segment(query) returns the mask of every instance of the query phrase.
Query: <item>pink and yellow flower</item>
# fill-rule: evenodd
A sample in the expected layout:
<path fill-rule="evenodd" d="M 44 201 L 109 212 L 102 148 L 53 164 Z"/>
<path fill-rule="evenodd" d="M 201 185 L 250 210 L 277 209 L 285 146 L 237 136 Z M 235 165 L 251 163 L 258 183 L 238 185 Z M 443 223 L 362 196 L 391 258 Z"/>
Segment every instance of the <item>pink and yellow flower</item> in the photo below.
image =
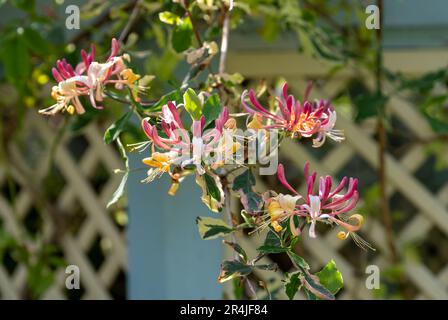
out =
<path fill-rule="evenodd" d="M 282 96 L 276 97 L 277 107 L 277 112 L 270 112 L 267 108 L 263 107 L 257 99 L 253 89 L 244 91 L 241 98 L 241 102 L 245 110 L 254 117 L 250 125 L 255 129 L 263 128 L 266 129 L 280 129 L 290 133 L 294 137 L 314 137 L 313 142 L 313 147 L 319 147 L 325 142 L 326 136 L 340 143 L 344 138 L 342 131 L 334 129 L 337 116 L 336 112 L 325 99 L 313 103 L 309 101 L 304 101 L 303 106 L 300 101 L 295 99 L 294 96 L 287 94 L 288 84 L 284 83 L 282 90 Z M 249 106 L 246 102 L 247 96 L 252 106 Z M 262 119 L 266 119 L 266 124 L 262 124 Z"/>
<path fill-rule="evenodd" d="M 159 158 L 163 155 L 166 155 L 164 159 L 163 168 L 168 168 L 167 165 L 178 165 L 182 168 L 190 165 L 194 165 L 199 175 L 204 174 L 203 157 L 216 151 L 225 126 L 228 122 L 229 118 L 229 113 L 227 107 L 224 107 L 220 115 L 215 121 L 215 126 L 210 130 L 204 133 L 205 117 L 203 116 L 198 120 L 194 120 L 191 129 L 191 134 L 185 129 L 181 119 L 175 102 L 171 101 L 162 107 L 162 113 L 160 126 L 164 136 L 160 136 L 156 125 L 151 125 L 148 118 L 142 119 L 142 126 L 143 130 L 149 139 L 149 142 L 143 143 L 142 146 L 152 144 L 152 155 L 157 154 Z M 143 160 L 144 163 L 153 167 L 160 167 L 154 161 L 154 156 Z M 156 152 L 156 148 L 165 151 L 162 153 Z"/>
<path fill-rule="evenodd" d="M 103 107 L 96 104 L 103 101 L 103 93 L 104 87 L 108 84 L 114 84 L 118 88 L 124 85 L 131 85 L 131 83 L 136 81 L 140 78 L 125 66 L 124 61 L 129 61 L 129 56 L 125 54 L 121 56 L 117 56 L 120 50 L 119 45 L 116 39 L 112 39 L 111 50 L 111 54 L 105 63 L 94 62 L 96 49 L 92 45 L 92 51 L 88 54 L 83 50 L 81 50 L 81 56 L 83 61 L 74 68 L 64 59 L 57 61 L 56 67 L 52 69 L 52 74 L 59 85 L 52 87 L 52 97 L 56 100 L 56 104 L 44 109 L 38 111 L 42 114 L 53 115 L 62 111 L 66 111 L 71 114 L 75 113 L 82 114 L 85 110 L 79 99 L 80 96 L 89 96 L 91 104 L 95 108 L 100 109 Z"/>
<path fill-rule="evenodd" d="M 338 238 L 343 239 L 360 229 L 364 221 L 362 216 L 358 214 L 354 214 L 348 217 L 341 215 L 349 212 L 355 208 L 359 198 L 357 187 L 357 179 L 344 177 L 338 185 L 332 189 L 332 178 L 329 176 L 319 178 L 319 185 L 318 190 L 314 190 L 317 175 L 316 172 L 309 174 L 309 163 L 307 162 L 304 168 L 304 173 L 306 184 L 306 195 L 302 196 L 287 182 L 284 171 L 283 165 L 279 165 L 277 173 L 279 180 L 292 195 L 278 194 L 272 191 L 265 193 L 263 197 L 267 214 L 262 216 L 263 222 L 257 230 L 265 227 L 270 224 L 275 231 L 279 232 L 283 230 L 282 223 L 289 219 L 289 228 L 292 234 L 296 236 L 301 234 L 302 227 L 297 227 L 295 220 L 300 219 L 310 224 L 309 235 L 312 239 L 316 237 L 316 226 L 317 222 L 335 223 L 348 231 L 338 233 Z M 357 237 L 355 241 L 365 247 L 370 247 L 368 243 Z M 343 193 L 345 186 L 347 190 Z"/>
<path fill-rule="evenodd" d="M 295 215 L 306 218 L 310 222 L 309 235 L 312 239 L 316 237 L 315 227 L 318 221 L 326 221 L 333 222 L 353 232 L 360 228 L 362 225 L 353 226 L 337 218 L 340 214 L 349 212 L 355 208 L 359 198 L 359 194 L 357 190 L 358 180 L 355 178 L 350 178 L 344 177 L 338 185 L 332 191 L 333 179 L 329 176 L 319 178 L 319 184 L 317 192 L 314 190 L 317 174 L 314 172 L 310 174 L 309 169 L 309 161 L 304 165 L 304 174 L 306 185 L 307 194 L 303 198 L 287 181 L 285 176 L 284 167 L 280 164 L 278 168 L 277 175 L 281 183 L 296 196 L 300 196 L 304 203 L 296 205 L 294 213 Z M 342 192 L 347 184 L 347 190 L 344 195 Z M 359 224 L 362 224 L 362 221 L 358 220 Z"/>

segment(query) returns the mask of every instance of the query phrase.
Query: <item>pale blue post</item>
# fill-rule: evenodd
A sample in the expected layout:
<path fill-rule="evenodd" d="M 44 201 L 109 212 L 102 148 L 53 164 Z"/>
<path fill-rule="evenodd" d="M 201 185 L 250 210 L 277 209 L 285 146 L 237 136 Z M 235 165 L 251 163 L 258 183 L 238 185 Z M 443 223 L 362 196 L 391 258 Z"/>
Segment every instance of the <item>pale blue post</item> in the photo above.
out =
<path fill-rule="evenodd" d="M 131 174 L 128 183 L 128 192 L 130 221 L 128 231 L 129 268 L 128 275 L 128 299 L 220 299 L 222 295 L 222 287 L 217 282 L 219 267 L 222 257 L 221 245 L 219 240 L 200 240 L 195 221 L 196 216 L 216 215 L 207 209 L 200 199 L 200 190 L 192 177 L 185 179 L 181 185 L 178 194 L 174 197 L 166 195 L 170 185 L 168 177 L 164 177 L 150 184 L 141 184 L 140 180 L 145 176 L 145 171 L 138 171 Z M 130 158 L 130 168 L 138 168 L 143 166 L 140 160 L 142 156 L 138 154 L 132 154 Z"/>

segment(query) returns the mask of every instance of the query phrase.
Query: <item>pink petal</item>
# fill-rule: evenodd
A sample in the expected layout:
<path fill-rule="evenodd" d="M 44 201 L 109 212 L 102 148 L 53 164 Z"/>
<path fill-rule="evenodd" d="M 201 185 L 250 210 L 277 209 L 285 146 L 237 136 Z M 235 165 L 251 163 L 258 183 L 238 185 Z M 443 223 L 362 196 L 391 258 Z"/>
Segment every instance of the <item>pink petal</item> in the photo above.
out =
<path fill-rule="evenodd" d="M 287 189 L 295 194 L 299 194 L 298 193 L 287 181 L 285 176 L 284 167 L 281 163 L 280 165 L 279 163 L 277 171 L 277 176 L 279 180 Z"/>

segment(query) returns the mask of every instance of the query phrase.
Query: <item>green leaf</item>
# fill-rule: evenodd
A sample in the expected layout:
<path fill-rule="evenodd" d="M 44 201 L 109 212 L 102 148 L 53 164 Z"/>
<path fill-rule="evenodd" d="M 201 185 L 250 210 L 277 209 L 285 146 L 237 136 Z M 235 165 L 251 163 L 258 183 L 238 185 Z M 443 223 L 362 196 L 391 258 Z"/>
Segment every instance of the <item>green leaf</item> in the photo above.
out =
<path fill-rule="evenodd" d="M 182 95 L 179 89 L 175 89 L 177 90 L 174 90 L 161 97 L 150 109 L 155 112 L 161 110 L 163 106 L 167 104 L 169 100 L 170 101 L 174 101 L 178 104 L 181 100 L 182 99 Z"/>
<path fill-rule="evenodd" d="M 120 183 L 118 187 L 113 194 L 113 195 L 109 202 L 108 202 L 106 207 L 108 208 L 117 202 L 123 195 L 125 191 L 125 188 L 127 181 L 129 173 L 130 172 L 125 172 Z"/>
<path fill-rule="evenodd" d="M 4 66 L 4 70 L 6 78 L 9 82 L 17 87 L 20 91 L 29 79 L 31 71 L 31 60 L 26 42 L 24 39 L 23 35 L 14 34 L 13 36 L 6 39 L 2 42 L 0 50 L 1 50 L 1 58 Z"/>
<path fill-rule="evenodd" d="M 265 246 L 269 246 L 282 247 L 282 241 L 280 237 L 277 233 L 272 230 L 269 230 L 269 232 L 267 234 L 263 245 Z"/>
<path fill-rule="evenodd" d="M 300 272 L 298 272 L 291 275 L 288 282 L 286 283 L 285 288 L 286 294 L 290 300 L 293 300 L 294 297 L 301 285 L 301 277 L 302 273 Z"/>
<path fill-rule="evenodd" d="M 249 275 L 253 270 L 253 268 L 252 267 L 241 262 L 236 260 L 226 260 L 222 262 L 220 274 L 218 278 L 218 282 L 221 283 L 235 278 Z"/>
<path fill-rule="evenodd" d="M 191 22 L 189 18 L 184 18 L 181 23 L 180 23 L 174 27 L 171 39 L 171 43 L 174 50 L 179 53 L 185 51 L 190 47 L 192 43 L 193 31 Z"/>
<path fill-rule="evenodd" d="M 294 252 L 290 250 L 287 251 L 287 252 L 293 263 L 297 266 L 306 270 L 310 269 L 310 268 L 307 262 L 301 257 Z"/>
<path fill-rule="evenodd" d="M 355 97 L 353 102 L 357 109 L 356 119 L 354 120 L 358 122 L 370 117 L 375 116 L 379 113 L 379 111 L 383 109 L 388 100 L 388 97 L 378 94 L 363 94 Z"/>
<path fill-rule="evenodd" d="M 231 188 L 235 191 L 237 191 L 241 189 L 245 191 L 246 191 L 255 185 L 256 181 L 254 176 L 250 170 L 245 170 L 245 171 L 236 177 L 233 182 L 233 187 Z"/>
<path fill-rule="evenodd" d="M 127 181 L 129 173 L 129 161 L 124 147 L 122 143 L 121 142 L 120 138 L 117 138 L 116 140 L 118 148 L 123 159 L 124 159 L 126 170 L 118 187 L 114 193 L 110 201 L 108 202 L 107 207 L 108 208 L 112 205 L 116 203 L 124 194 Z"/>
<path fill-rule="evenodd" d="M 111 125 L 105 132 L 103 139 L 106 144 L 109 144 L 117 139 L 122 131 L 123 131 L 124 127 L 132 115 L 132 110 L 129 110 L 129 111 Z"/>
<path fill-rule="evenodd" d="M 206 173 L 206 174 L 203 175 L 206 183 L 208 194 L 210 195 L 219 202 L 221 202 L 222 198 L 222 187 L 218 186 L 217 180 L 213 178 L 213 177 Z"/>
<path fill-rule="evenodd" d="M 228 226 L 223 220 L 209 217 L 197 217 L 196 222 L 201 238 L 205 240 L 213 239 L 224 236 L 234 231 L 234 229 Z"/>
<path fill-rule="evenodd" d="M 302 282 L 306 289 L 312 293 L 311 297 L 309 298 L 313 298 L 312 294 L 318 298 L 329 300 L 334 300 L 335 298 L 333 294 L 322 285 L 320 284 L 319 279 L 317 276 L 311 275 L 308 271 L 304 270 L 303 271 L 303 277 Z"/>
<path fill-rule="evenodd" d="M 218 118 L 222 110 L 219 97 L 216 93 L 208 97 L 204 104 L 203 110 L 203 114 L 205 118 L 205 127 L 206 127 L 211 123 Z"/>
<path fill-rule="evenodd" d="M 343 280 L 341 272 L 337 268 L 334 260 L 331 260 L 323 269 L 316 274 L 320 281 L 320 283 L 334 295 L 343 287 Z"/>
<path fill-rule="evenodd" d="M 254 188 L 255 182 L 255 178 L 252 173 L 250 169 L 248 169 L 234 179 L 232 189 L 240 194 L 240 199 L 243 206 L 245 210 L 249 213 L 256 212 L 260 210 L 263 204 L 262 198 L 259 194 L 255 192 Z"/>
<path fill-rule="evenodd" d="M 446 76 L 447 76 L 447 72 L 445 68 L 440 70 L 431 72 L 425 74 L 421 77 L 414 79 L 409 80 L 407 79 L 403 80 L 401 85 L 401 89 L 406 89 L 414 91 L 418 91 L 422 93 L 426 93 L 433 89 L 434 85 L 438 82 L 443 82 Z"/>
<path fill-rule="evenodd" d="M 50 51 L 50 47 L 48 42 L 42 37 L 40 33 L 35 30 L 31 28 L 24 28 L 23 38 L 27 45 L 30 51 L 31 51 L 40 55 L 47 55 Z"/>
<path fill-rule="evenodd" d="M 231 242 L 224 240 L 223 242 L 231 247 L 237 252 L 239 257 L 240 257 L 241 261 L 244 261 L 242 262 L 247 263 L 248 258 L 246 253 L 239 244 L 232 242 Z"/>
<path fill-rule="evenodd" d="M 261 253 L 266 254 L 268 254 L 283 253 L 287 251 L 287 248 L 277 247 L 273 246 L 269 246 L 263 245 L 256 249 Z"/>
<path fill-rule="evenodd" d="M 180 17 L 172 12 L 164 11 L 165 12 L 160 12 L 158 16 L 159 16 L 159 20 L 164 23 L 171 25 L 176 25 L 180 23 L 182 21 Z"/>
<path fill-rule="evenodd" d="M 234 296 L 235 298 L 235 300 L 240 300 L 244 299 L 244 290 L 245 292 L 243 285 L 242 285 L 240 280 L 236 278 L 234 278 L 232 282 Z"/>
<path fill-rule="evenodd" d="M 286 248 L 282 247 L 282 243 L 281 239 L 277 233 L 271 230 L 267 233 L 267 234 L 263 245 L 256 249 L 261 253 L 269 254 L 274 253 L 281 253 L 286 252 L 289 250 Z"/>
<path fill-rule="evenodd" d="M 198 120 L 201 118 L 202 114 L 202 104 L 198 96 L 193 89 L 189 88 L 188 88 L 183 95 L 184 103 L 185 108 L 192 118 L 194 120 Z"/>
<path fill-rule="evenodd" d="M 224 203 L 224 191 L 220 179 L 217 175 L 210 172 L 208 172 L 202 175 L 196 174 L 196 183 L 200 186 L 202 191 L 202 195 L 201 199 L 207 206 L 210 210 L 214 212 L 218 212 L 222 207 Z"/>

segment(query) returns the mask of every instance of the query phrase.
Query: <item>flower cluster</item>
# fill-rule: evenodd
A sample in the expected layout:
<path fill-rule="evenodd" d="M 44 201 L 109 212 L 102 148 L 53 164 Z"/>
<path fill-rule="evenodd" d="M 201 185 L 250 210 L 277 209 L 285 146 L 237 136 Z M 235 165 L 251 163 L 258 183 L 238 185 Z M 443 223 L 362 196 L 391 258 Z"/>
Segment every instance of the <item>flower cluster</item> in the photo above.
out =
<path fill-rule="evenodd" d="M 269 192 L 265 195 L 265 209 L 267 212 L 267 222 L 278 232 L 283 230 L 282 223 L 289 219 L 289 223 L 291 233 L 296 236 L 301 235 L 301 229 L 305 226 L 297 227 L 294 218 L 296 218 L 310 224 L 309 231 L 309 236 L 316 239 L 316 223 L 321 222 L 334 223 L 345 228 L 348 232 L 343 232 L 338 234 L 339 239 L 345 238 L 350 234 L 360 229 L 363 223 L 363 219 L 361 215 L 357 214 L 351 216 L 344 220 L 355 220 L 355 225 L 349 223 L 343 220 L 341 214 L 349 212 L 355 208 L 359 198 L 357 187 L 358 183 L 357 179 L 344 177 L 338 185 L 332 190 L 333 182 L 331 176 L 319 177 L 318 190 L 314 188 L 317 176 L 317 172 L 309 173 L 309 163 L 307 162 L 304 167 L 304 176 L 306 184 L 306 195 L 302 196 L 290 185 L 286 179 L 283 165 L 279 165 L 277 173 L 278 178 L 282 185 L 290 191 L 292 195 L 277 194 L 273 191 Z M 347 191 L 343 193 L 346 186 Z"/>
<path fill-rule="evenodd" d="M 141 77 L 133 73 L 131 69 L 127 68 L 125 63 L 130 61 L 129 55 L 125 54 L 118 56 L 120 49 L 117 39 L 112 39 L 111 48 L 111 52 L 106 62 L 102 63 L 95 61 L 96 53 L 96 47 L 92 45 L 91 53 L 87 54 L 83 49 L 81 52 L 82 61 L 75 68 L 64 59 L 57 61 L 56 67 L 52 69 L 53 78 L 59 83 L 52 88 L 52 97 L 56 100 L 55 104 L 47 108 L 40 110 L 39 113 L 47 115 L 53 115 L 59 112 L 66 111 L 70 114 L 83 114 L 85 110 L 79 98 L 82 96 L 88 96 L 93 107 L 99 109 L 103 107 L 97 104 L 103 102 L 103 93 L 104 87 L 108 84 L 114 84 L 117 89 L 121 89 L 125 86 L 132 86 Z"/>
<path fill-rule="evenodd" d="M 198 32 L 194 32 L 201 47 L 187 52 L 187 61 L 191 67 L 181 86 L 154 102 L 140 100 L 145 88 L 141 86 L 147 76 L 142 79 L 127 66 L 130 61 L 129 54 L 121 54 L 117 39 L 112 39 L 110 56 L 103 62 L 96 61 L 96 49 L 93 45 L 90 53 L 81 50 L 82 61 L 74 67 L 64 59 L 58 60 L 52 73 L 57 83 L 50 92 L 56 103 L 38 112 L 50 116 L 62 112 L 73 114 L 84 114 L 83 98 L 88 97 L 93 108 L 102 109 L 105 96 L 127 105 L 129 110 L 107 129 L 104 140 L 107 144 L 115 140 L 125 159 L 126 151 L 119 137 L 133 113 L 141 119 L 141 128 L 146 137 L 143 142 L 126 145 L 142 152 L 149 149 L 150 153 L 141 161 L 149 168 L 142 182 L 151 182 L 165 174 L 171 178 L 170 195 L 175 195 L 182 180 L 194 173 L 196 182 L 202 191 L 201 201 L 213 212 L 223 211 L 228 215 L 226 220 L 200 216 L 196 221 L 201 238 L 208 239 L 225 236 L 243 229 L 251 229 L 250 234 L 266 228 L 270 229 L 263 246 L 257 249 L 260 253 L 250 261 L 242 246 L 226 241 L 237 253 L 235 259 L 223 262 L 218 282 L 222 282 L 238 277 L 247 277 L 252 270 L 275 270 L 276 266 L 255 264 L 265 254 L 285 251 L 298 270 L 290 275 L 289 295 L 291 299 L 299 287 L 304 288 L 310 297 L 332 299 L 342 284 L 339 273 L 331 260 L 328 266 L 339 288 L 326 289 L 317 274 L 312 276 L 305 260 L 296 254 L 293 246 L 306 227 L 309 238 L 317 238 L 317 225 L 323 223 L 344 228 L 336 235 L 340 240 L 351 236 L 360 247 L 372 247 L 357 235 L 364 221 L 360 214 L 351 214 L 359 200 L 358 179 L 344 177 L 337 185 L 330 176 L 318 177 L 316 172 L 310 172 L 310 163 L 304 165 L 305 192 L 301 194 L 287 182 L 284 166 L 278 163 L 278 149 L 284 138 L 296 139 L 309 138 L 315 148 L 320 147 L 329 139 L 339 142 L 345 139 L 342 131 L 335 129 L 337 112 L 327 100 L 308 101 L 308 88 L 301 102 L 289 93 L 286 82 L 272 106 L 265 107 L 259 101 L 254 90 L 244 90 L 240 97 L 238 92 L 241 81 L 221 71 L 225 59 L 221 59 L 219 74 L 210 73 L 205 81 L 200 80 L 199 73 L 212 69 L 210 64 L 218 46 L 201 42 Z M 287 195 L 270 190 L 263 193 L 258 192 L 252 169 L 257 167 L 261 175 L 276 174 L 282 185 L 288 190 Z M 182 4 L 188 13 L 182 18 L 171 12 L 160 12 L 160 20 L 181 30 L 195 28 L 187 4 Z M 126 170 L 121 183 L 108 205 L 114 204 L 121 197 L 131 168 L 126 160 Z M 236 218 L 231 211 L 229 197 L 232 193 L 239 197 L 243 209 Z M 172 48 L 179 52 L 184 52 L 192 46 L 188 40 L 179 45 L 175 41 Z M 191 85 L 204 90 L 197 94 Z M 237 117 L 243 117 L 243 121 L 237 121 Z"/>
<path fill-rule="evenodd" d="M 143 159 L 143 163 L 151 167 L 144 182 L 151 182 L 155 178 L 166 172 L 172 176 L 171 166 L 178 163 L 182 169 L 189 166 L 195 166 L 198 174 L 202 176 L 205 172 L 203 164 L 204 154 L 218 153 L 221 146 L 225 128 L 229 130 L 234 126 L 234 119 L 229 117 L 229 112 L 227 107 L 223 107 L 222 111 L 214 123 L 214 127 L 204 133 L 205 125 L 205 117 L 202 115 L 199 120 L 194 120 L 191 126 L 190 132 L 185 129 L 180 116 L 178 107 L 182 107 L 181 105 L 177 106 L 174 101 L 170 101 L 162 107 L 162 111 L 160 127 L 164 137 L 160 135 L 156 124 L 150 125 L 150 118 L 146 118 L 142 120 L 142 128 L 149 140 L 149 142 L 142 145 L 152 144 L 152 150 L 151 156 Z M 156 148 L 162 151 L 158 152 Z"/>
<path fill-rule="evenodd" d="M 220 154 L 233 155 L 242 145 L 234 142 L 232 135 L 236 129 L 236 120 L 230 117 L 228 108 L 224 106 L 206 131 L 205 116 L 194 117 L 189 131 L 181 120 L 181 111 L 187 111 L 184 104 L 179 104 L 175 101 L 169 101 L 162 106 L 159 118 L 142 118 L 141 126 L 149 141 L 136 144 L 136 149 L 144 150 L 151 144 L 151 154 L 141 161 L 150 167 L 143 182 L 151 182 L 165 173 L 169 174 L 174 181 L 179 182 L 180 176 L 179 172 L 196 172 L 199 177 L 207 173 L 221 185 L 215 170 L 223 166 L 226 159 L 216 157 L 214 163 L 204 162 L 204 155 Z M 279 165 L 277 171 L 278 179 L 291 192 L 290 196 L 269 191 L 263 195 L 263 202 L 266 212 L 259 227 L 270 225 L 277 232 L 284 230 L 284 222 L 289 219 L 289 229 L 293 235 L 298 236 L 305 225 L 295 226 L 298 219 L 310 224 L 309 237 L 316 238 L 316 222 L 334 223 L 345 228 L 348 232 L 339 234 L 339 238 L 345 238 L 360 228 L 363 222 L 362 216 L 355 214 L 344 220 L 341 215 L 354 209 L 359 198 L 357 187 L 357 179 L 344 177 L 340 183 L 332 190 L 333 181 L 330 176 L 320 177 L 317 191 L 313 190 L 316 180 L 316 172 L 309 174 L 309 163 L 305 163 L 304 173 L 307 190 L 306 196 L 300 195 L 286 180 L 283 165 Z M 58 85 L 53 87 L 52 95 L 56 100 L 56 104 L 38 112 L 51 115 L 61 111 L 82 114 L 85 110 L 78 97 L 89 96 L 93 108 L 103 108 L 97 104 L 103 100 L 104 87 L 108 84 L 114 84 L 116 89 L 122 89 L 125 85 L 132 87 L 139 78 L 125 63 L 129 58 L 127 54 L 119 55 L 119 43 L 113 38 L 111 52 L 105 63 L 95 62 L 96 50 L 94 45 L 90 53 L 81 50 L 82 61 L 74 68 L 64 59 L 58 60 L 52 72 Z M 313 147 L 320 147 L 328 137 L 339 142 L 344 139 L 342 132 L 334 128 L 337 117 L 336 112 L 326 100 L 311 102 L 305 99 L 303 104 L 287 93 L 289 84 L 285 83 L 282 88 L 282 94 L 276 98 L 276 111 L 271 112 L 260 104 L 256 97 L 254 90 L 244 91 L 241 97 L 242 106 L 253 119 L 246 125 L 250 129 L 278 130 L 293 138 L 301 137 L 313 138 Z M 201 93 L 197 98 L 203 104 L 205 94 Z M 348 223 L 348 219 L 357 221 L 355 225 Z M 204 188 L 204 180 L 197 183 Z M 246 103 L 247 96 L 252 106 Z M 270 134 L 265 132 L 265 139 Z M 347 192 L 342 193 L 346 186 Z"/>
<path fill-rule="evenodd" d="M 337 117 L 336 111 L 331 106 L 328 101 L 322 100 L 314 102 L 306 101 L 303 104 L 293 96 L 287 94 L 288 84 L 284 83 L 281 96 L 276 97 L 277 107 L 277 111 L 273 113 L 261 105 L 257 99 L 254 90 L 244 91 L 241 98 L 241 102 L 245 110 L 254 117 L 250 125 L 254 128 L 277 129 L 290 133 L 292 137 L 313 137 L 313 146 L 318 147 L 322 146 L 327 137 L 339 142 L 345 139 L 342 131 L 334 129 Z M 247 95 L 252 105 L 252 107 L 246 103 Z M 265 120 L 265 125 L 261 122 Z"/>

